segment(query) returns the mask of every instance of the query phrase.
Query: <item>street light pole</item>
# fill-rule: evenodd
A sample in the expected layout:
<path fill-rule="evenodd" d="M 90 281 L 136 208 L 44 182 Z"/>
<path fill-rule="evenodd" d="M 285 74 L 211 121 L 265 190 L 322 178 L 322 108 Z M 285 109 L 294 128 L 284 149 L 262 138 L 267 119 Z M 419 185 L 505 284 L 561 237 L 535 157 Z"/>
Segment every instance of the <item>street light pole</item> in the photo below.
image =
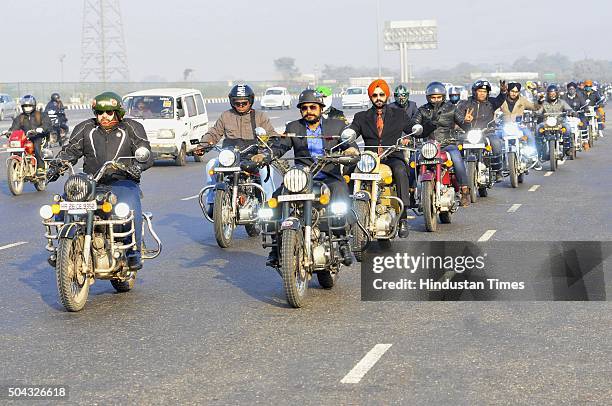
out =
<path fill-rule="evenodd" d="M 64 75 L 63 62 L 66 55 L 65 54 L 61 54 L 59 57 L 60 67 L 60 83 L 63 83 L 64 79 Z"/>
<path fill-rule="evenodd" d="M 380 15 L 380 0 L 376 0 L 377 5 L 376 24 L 377 36 L 376 34 L 377 42 L 377 56 L 378 74 L 379 79 L 382 75 L 381 71 L 380 50 L 380 29 L 379 25 Z"/>

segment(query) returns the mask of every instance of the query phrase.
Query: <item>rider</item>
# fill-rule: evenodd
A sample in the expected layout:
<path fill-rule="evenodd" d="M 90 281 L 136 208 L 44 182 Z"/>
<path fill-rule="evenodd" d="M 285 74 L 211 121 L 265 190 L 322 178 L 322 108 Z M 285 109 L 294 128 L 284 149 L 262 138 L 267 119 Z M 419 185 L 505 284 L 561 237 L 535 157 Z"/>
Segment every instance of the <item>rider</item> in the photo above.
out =
<path fill-rule="evenodd" d="M 332 92 L 331 88 L 324 86 L 320 86 L 315 89 L 322 97 L 325 104 L 325 107 L 323 111 L 323 118 L 330 119 L 338 119 L 348 124 L 348 121 L 345 116 L 343 111 L 336 108 L 332 106 L 333 99 Z"/>
<path fill-rule="evenodd" d="M 453 104 L 453 105 L 457 105 L 461 99 L 461 92 L 460 88 L 456 86 L 451 86 L 448 92 L 449 98 L 449 102 Z"/>
<path fill-rule="evenodd" d="M 557 85 L 553 84 L 548 86 L 545 99 L 541 97 L 537 102 L 541 105 L 538 112 L 542 120 L 547 115 L 557 115 L 561 113 L 569 113 L 574 111 L 567 102 L 559 98 L 559 90 Z M 570 147 L 573 145 L 573 137 L 571 137 L 571 127 L 565 118 L 563 124 L 564 130 L 563 135 L 565 143 L 569 143 Z M 544 127 L 545 123 L 541 122 L 537 127 L 537 132 L 539 135 L 541 129 Z M 544 148 L 540 148 L 540 153 L 543 159 L 543 155 Z"/>
<path fill-rule="evenodd" d="M 68 133 L 69 129 L 67 125 L 67 120 L 65 112 L 65 108 L 60 98 L 60 94 L 56 92 L 51 94 L 50 100 L 47 104 L 44 111 L 50 118 L 54 115 L 57 119 L 57 127 L 64 130 L 66 135 Z M 60 133 L 57 134 L 57 139 L 61 147 L 63 141 Z"/>
<path fill-rule="evenodd" d="M 300 94 L 297 105 L 300 110 L 302 118 L 288 123 L 284 134 L 294 133 L 298 137 L 283 137 L 276 140 L 272 147 L 274 157 L 280 158 L 293 148 L 294 157 L 304 158 L 295 161 L 295 163 L 309 165 L 339 143 L 339 136 L 346 126 L 342 120 L 321 117 L 325 104 L 319 92 L 311 89 L 306 89 Z M 322 181 L 329 187 L 331 194 L 331 202 L 344 201 L 350 208 L 350 196 L 348 186 L 341 173 L 338 165 L 329 164 L 314 178 Z M 353 141 L 342 145 L 338 149 L 343 151 L 343 155 L 359 155 L 358 145 Z M 271 249 L 267 262 L 267 266 L 274 266 L 278 263 L 277 250 Z M 342 246 L 341 251 L 346 264 L 350 264 L 351 259 L 349 246 Z M 253 162 L 262 162 L 267 159 L 265 154 L 258 154 L 252 157 Z M 280 186 L 274 193 L 275 197 L 281 194 L 284 186 Z M 280 210 L 276 207 L 273 218 L 279 219 Z M 348 216 L 349 223 L 354 223 L 354 219 Z M 335 136 L 337 138 L 327 139 L 321 137 Z"/>
<path fill-rule="evenodd" d="M 19 115 L 15 117 L 9 131 L 23 130 L 34 145 L 35 153 L 37 164 L 37 176 L 45 175 L 45 167 L 42 154 L 42 147 L 45 145 L 52 126 L 48 115 L 36 110 L 36 100 L 33 96 L 28 94 L 23 96 L 20 100 L 20 104 L 23 112 Z M 35 134 L 27 135 L 27 131 L 35 131 Z"/>
<path fill-rule="evenodd" d="M 399 108 L 405 110 L 408 117 L 411 121 L 413 119 L 418 109 L 417 104 L 413 101 L 409 100 L 410 93 L 408 89 L 404 85 L 400 84 L 395 88 L 394 93 L 394 102 L 390 106 L 394 108 Z"/>
<path fill-rule="evenodd" d="M 585 100 L 590 100 L 590 106 L 597 106 L 597 111 L 598 119 L 600 119 L 601 129 L 605 128 L 605 112 L 603 107 L 600 103 L 602 102 L 602 98 L 600 93 L 594 89 L 593 80 L 585 80 L 584 83 L 585 87 L 583 93 Z"/>
<path fill-rule="evenodd" d="M 92 103 L 92 107 L 95 117 L 85 120 L 76 126 L 68 142 L 57 155 L 57 159 L 70 161 L 73 166 L 82 157 L 84 158 L 83 167 L 83 172 L 94 176 L 107 161 L 111 161 L 119 157 L 133 157 L 137 148 L 144 147 L 150 151 L 150 146 L 144 127 L 138 122 L 128 118 L 124 118 L 125 112 L 122 106 L 122 98 L 114 92 L 105 92 L 96 96 Z M 142 172 L 153 165 L 152 155 L 146 163 L 140 163 L 132 159 L 120 160 L 128 167 L 123 171 L 107 171 L 98 183 L 102 185 L 109 185 L 116 196 L 118 201 L 126 203 L 134 212 L 134 221 L 136 244 L 128 255 L 128 265 L 133 271 L 141 268 L 142 264 L 140 248 L 142 243 L 142 213 L 139 184 Z M 50 182 L 57 180 L 61 173 L 60 161 L 52 161 L 47 176 Z"/>
<path fill-rule="evenodd" d="M 577 91 L 577 84 L 574 82 L 569 82 L 566 86 L 567 90 L 566 94 L 562 98 L 573 110 L 578 111 L 584 106 L 585 102 L 584 98 Z"/>
<path fill-rule="evenodd" d="M 423 125 L 423 132 L 420 138 L 428 138 L 440 142 L 442 148 L 450 155 L 461 191 L 461 206 L 469 206 L 469 198 L 468 177 L 464 161 L 455 141 L 452 137 L 452 131 L 456 125 L 462 125 L 465 118 L 453 103 L 445 101 L 446 95 L 445 85 L 440 82 L 431 82 L 426 89 L 426 96 L 428 103 L 419 107 L 413 123 Z M 414 186 L 416 181 L 416 174 L 411 171 L 411 186 Z"/>
<path fill-rule="evenodd" d="M 507 87 L 505 81 L 500 81 L 500 93 L 496 98 L 489 97 L 491 90 L 491 84 L 486 80 L 477 80 L 472 87 L 472 96 L 466 101 L 460 103 L 458 107 L 462 116 L 464 116 L 464 122 L 461 126 L 466 132 L 472 129 L 486 129 L 490 123 L 494 121 L 494 115 L 496 110 L 506 101 Z M 503 180 L 501 172 L 502 162 L 501 158 L 502 148 L 502 139 L 492 134 L 489 138 L 491 145 L 493 156 L 491 163 L 491 169 L 496 171 L 497 182 Z"/>
<path fill-rule="evenodd" d="M 389 85 L 383 79 L 376 79 L 368 86 L 368 95 L 373 105 L 370 109 L 356 113 L 350 128 L 356 131 L 357 135 L 361 135 L 366 147 L 378 148 L 379 156 L 382 152 L 382 146 L 391 146 L 396 144 L 397 140 L 401 137 L 403 132 L 411 133 L 411 121 L 404 109 L 392 108 L 386 104 L 390 94 Z M 411 205 L 408 169 L 407 164 L 401 151 L 395 151 L 382 162 L 391 168 L 393 180 L 397 188 L 398 196 L 404 203 L 404 212 L 400 214 L 399 231 L 399 238 L 406 238 L 409 233 L 409 226 L 407 218 L 407 210 Z M 407 138 L 404 143 L 408 144 Z"/>
<path fill-rule="evenodd" d="M 222 148 L 235 148 L 243 149 L 258 142 L 255 132 L 256 127 L 262 127 L 270 136 L 277 134 L 267 114 L 253 108 L 255 94 L 251 87 L 245 84 L 240 84 L 232 87 L 228 95 L 231 108 L 222 113 L 212 128 L 202 137 L 201 142 L 204 146 L 197 147 L 194 153 L 201 156 L 205 154 L 205 149 L 214 146 L 223 138 Z M 275 189 L 272 173 L 267 172 L 271 169 L 260 168 L 259 172 L 266 198 L 270 198 Z M 205 184 L 210 185 L 215 184 L 215 175 L 210 175 L 210 171 L 218 164 L 217 159 L 212 159 L 207 162 L 205 173 Z M 207 212 L 212 217 L 214 202 L 214 193 L 207 193 Z"/>

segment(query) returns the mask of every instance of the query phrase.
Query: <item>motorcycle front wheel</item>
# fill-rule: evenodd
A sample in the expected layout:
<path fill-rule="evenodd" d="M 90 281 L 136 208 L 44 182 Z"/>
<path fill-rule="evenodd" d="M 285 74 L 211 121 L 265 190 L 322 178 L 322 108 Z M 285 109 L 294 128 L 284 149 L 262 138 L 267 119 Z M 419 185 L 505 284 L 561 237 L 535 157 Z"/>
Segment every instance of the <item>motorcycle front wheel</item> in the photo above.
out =
<path fill-rule="evenodd" d="M 421 202 L 422 206 L 425 225 L 426 230 L 430 232 L 435 232 L 437 228 L 437 223 L 436 212 L 434 206 L 434 198 L 433 181 L 426 181 L 422 183 L 421 196 Z"/>
<path fill-rule="evenodd" d="M 281 272 L 285 293 L 288 301 L 291 306 L 298 309 L 304 305 L 308 284 L 308 273 L 303 264 L 303 257 L 304 245 L 301 231 L 289 229 L 282 232 L 281 263 Z"/>
<path fill-rule="evenodd" d="M 20 162 L 15 159 L 9 159 L 7 163 L 7 177 L 9 189 L 12 194 L 16 196 L 20 195 L 23 191 L 24 181 L 22 177 L 21 178 Z"/>
<path fill-rule="evenodd" d="M 231 193 L 223 190 L 216 190 L 215 193 L 213 215 L 215 237 L 218 244 L 221 248 L 226 248 L 230 247 L 233 241 L 233 234 L 235 226 L 232 214 Z"/>
<path fill-rule="evenodd" d="M 361 229 L 358 224 L 355 224 L 353 234 L 353 252 L 355 257 L 358 262 L 361 262 L 363 257 L 363 251 L 367 242 L 367 236 Z M 356 200 L 354 206 L 354 208 L 358 221 L 367 231 L 369 227 L 369 206 L 368 202 L 364 201 Z"/>
<path fill-rule="evenodd" d="M 507 157 L 508 167 L 511 186 L 513 188 L 517 188 L 519 183 L 518 178 L 518 164 L 516 156 L 517 155 L 513 152 L 508 152 Z"/>
<path fill-rule="evenodd" d="M 468 186 L 470 190 L 470 197 L 471 203 L 476 203 L 478 199 L 477 188 L 477 176 L 478 176 L 476 168 L 477 168 L 477 163 L 474 161 L 469 161 L 467 167 L 468 182 Z"/>
<path fill-rule="evenodd" d="M 57 286 L 61 304 L 69 311 L 74 312 L 79 311 L 84 307 L 88 297 L 90 283 L 87 275 L 83 273 L 83 256 L 84 236 L 80 235 L 73 238 L 62 238 L 59 243 L 57 255 L 56 275 L 57 279 Z M 86 267 L 90 269 L 91 263 Z"/>
<path fill-rule="evenodd" d="M 556 140 L 550 140 L 549 143 L 549 155 L 550 161 L 549 159 L 550 165 L 550 171 L 556 171 L 557 167 L 557 151 Z"/>

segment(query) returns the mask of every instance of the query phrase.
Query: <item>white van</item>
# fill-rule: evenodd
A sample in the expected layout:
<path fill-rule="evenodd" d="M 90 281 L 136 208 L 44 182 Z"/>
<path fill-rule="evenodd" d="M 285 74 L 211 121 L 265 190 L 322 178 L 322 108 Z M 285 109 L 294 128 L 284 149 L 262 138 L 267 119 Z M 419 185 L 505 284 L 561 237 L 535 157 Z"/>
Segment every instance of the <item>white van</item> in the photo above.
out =
<path fill-rule="evenodd" d="M 123 100 L 126 111 L 126 116 L 143 124 L 146 131 L 153 155 L 156 159 L 169 157 L 175 160 L 176 165 L 182 166 L 186 165 L 186 155 L 192 155 L 197 163 L 203 158 L 192 153 L 196 146 L 191 144 L 192 140 L 199 140 L 208 130 L 209 121 L 203 97 L 200 91 L 194 89 L 164 88 L 134 92 L 124 96 Z"/>
<path fill-rule="evenodd" d="M 369 106 L 370 102 L 366 87 L 348 87 L 342 95 L 342 106 L 344 109 L 348 108 L 357 107 L 366 108 Z"/>

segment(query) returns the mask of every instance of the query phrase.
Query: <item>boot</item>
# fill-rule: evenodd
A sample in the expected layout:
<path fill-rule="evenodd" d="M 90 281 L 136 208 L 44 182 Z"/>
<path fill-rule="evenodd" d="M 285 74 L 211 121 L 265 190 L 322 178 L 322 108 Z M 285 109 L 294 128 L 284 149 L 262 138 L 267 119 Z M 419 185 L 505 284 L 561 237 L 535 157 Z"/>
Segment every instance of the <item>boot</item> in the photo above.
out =
<path fill-rule="evenodd" d="M 348 243 L 343 243 L 345 244 L 340 245 L 339 250 L 343 258 L 343 264 L 346 266 L 350 266 L 353 262 L 351 251 L 349 247 Z"/>
<path fill-rule="evenodd" d="M 274 268 L 277 268 L 279 265 L 278 260 L 277 249 L 273 247 L 270 251 L 266 262 L 266 266 Z"/>
<path fill-rule="evenodd" d="M 132 271 L 136 271 L 141 269 L 142 267 L 142 260 L 140 251 L 132 251 L 129 255 L 127 259 L 128 261 L 128 266 Z"/>
<path fill-rule="evenodd" d="M 407 219 L 402 219 L 400 220 L 399 221 L 399 230 L 398 234 L 399 238 L 407 238 L 409 235 L 409 224 Z"/>
<path fill-rule="evenodd" d="M 466 186 L 462 186 L 461 189 L 460 206 L 463 207 L 468 207 L 470 203 L 470 191 L 468 187 Z"/>

